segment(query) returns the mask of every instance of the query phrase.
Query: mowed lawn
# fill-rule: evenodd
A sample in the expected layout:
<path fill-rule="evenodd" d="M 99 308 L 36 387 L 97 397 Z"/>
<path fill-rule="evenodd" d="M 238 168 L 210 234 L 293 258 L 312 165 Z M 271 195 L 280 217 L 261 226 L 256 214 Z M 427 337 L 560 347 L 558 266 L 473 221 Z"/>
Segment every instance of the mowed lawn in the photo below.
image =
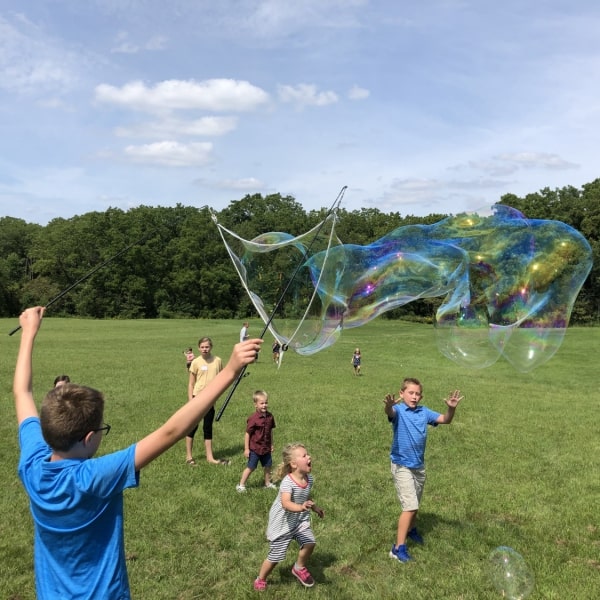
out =
<path fill-rule="evenodd" d="M 125 492 L 126 548 L 132 596 L 139 600 L 237 599 L 257 597 L 251 585 L 268 550 L 264 534 L 274 491 L 263 489 L 259 471 L 250 478 L 246 495 L 234 491 L 244 466 L 243 443 L 245 420 L 253 409 L 251 398 L 255 389 L 267 390 L 275 422 L 276 463 L 284 442 L 304 441 L 313 457 L 314 498 L 325 510 L 325 519 L 312 518 L 318 544 L 309 567 L 317 582 L 312 590 L 303 589 L 290 572 L 297 551 L 293 543 L 286 560 L 274 572 L 264 598 L 381 599 L 389 598 L 479 600 L 501 598 L 487 573 L 489 553 L 499 546 L 509 546 L 521 553 L 537 579 L 531 599 L 594 600 L 600 597 L 600 450 L 599 329 L 570 328 L 561 349 L 548 363 L 524 375 L 501 359 L 488 369 L 470 370 L 456 365 L 438 353 L 433 327 L 379 319 L 363 327 L 343 332 L 336 345 L 307 358 L 287 352 L 279 370 L 272 362 L 270 333 L 257 363 L 250 366 L 215 429 L 215 456 L 232 459 L 230 468 L 204 463 L 201 435 L 196 440 L 197 469 L 186 466 L 183 441 L 143 471 L 139 488 Z M 242 322 L 209 320 L 102 321 L 46 317 L 38 337 L 34 359 L 34 391 L 39 402 L 58 374 L 68 373 L 74 381 L 103 390 L 106 398 L 105 419 L 113 428 L 100 447 L 101 454 L 127 446 L 157 427 L 187 398 L 187 378 L 183 350 L 205 335 L 213 337 L 214 353 L 227 360 Z M 383 412 L 383 395 L 397 391 L 404 376 L 418 377 L 424 384 L 424 404 L 442 413 L 446 394 L 457 387 L 465 394 L 452 426 L 430 429 L 426 456 L 428 477 L 418 524 L 426 540 L 424 547 L 411 547 L 415 561 L 403 565 L 388 558 L 400 510 L 389 472 L 391 429 Z M 0 319 L 0 362 L 2 405 L 0 436 L 2 493 L 0 497 L 0 599 L 33 600 L 32 526 L 27 499 L 16 474 L 18 447 L 11 385 L 20 333 L 8 336 L 17 319 Z M 356 345 L 363 351 L 363 376 L 354 377 L 350 358 Z M 262 322 L 253 319 L 249 332 L 262 332 Z"/>

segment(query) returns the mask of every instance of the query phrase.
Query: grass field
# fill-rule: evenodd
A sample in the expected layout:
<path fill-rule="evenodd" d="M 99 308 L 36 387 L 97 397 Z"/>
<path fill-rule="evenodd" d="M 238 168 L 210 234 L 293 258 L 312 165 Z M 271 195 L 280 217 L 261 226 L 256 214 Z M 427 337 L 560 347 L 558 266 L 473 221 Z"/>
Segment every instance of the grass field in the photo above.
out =
<path fill-rule="evenodd" d="M 249 368 L 215 430 L 215 455 L 232 459 L 230 468 L 204 463 L 201 438 L 196 441 L 198 468 L 186 467 L 183 441 L 143 471 L 140 488 L 125 492 L 126 548 L 132 596 L 139 600 L 231 599 L 257 597 L 251 586 L 268 549 L 264 536 L 268 511 L 276 492 L 262 489 L 258 471 L 250 479 L 246 496 L 234 491 L 244 466 L 243 443 L 245 420 L 252 411 L 251 392 L 262 387 L 270 393 L 270 409 L 276 417 L 276 461 L 284 442 L 303 441 L 313 457 L 314 499 L 326 510 L 324 520 L 312 519 L 318 543 L 309 567 L 318 584 L 305 591 L 290 573 L 296 550 L 293 544 L 286 560 L 273 574 L 264 598 L 363 599 L 389 598 L 479 600 L 500 598 L 487 573 L 489 553 L 501 544 L 521 552 L 537 579 L 531 599 L 594 600 L 600 597 L 600 394 L 598 372 L 599 330 L 572 328 L 554 359 L 530 373 L 521 375 L 502 360 L 485 370 L 466 370 L 445 359 L 437 350 L 432 326 L 377 320 L 364 327 L 346 331 L 334 346 L 309 358 L 287 353 L 279 371 L 270 360 L 270 335 L 258 362 Z M 100 449 L 101 454 L 129 445 L 163 422 L 186 398 L 187 375 L 182 350 L 206 334 L 214 338 L 214 353 L 227 360 L 242 323 L 231 321 L 96 321 L 46 318 L 37 340 L 34 362 L 34 390 L 39 401 L 58 373 L 104 391 L 107 402 L 104 419 L 113 426 Z M 443 398 L 456 387 L 465 395 L 452 425 L 430 430 L 427 453 L 428 478 L 418 522 L 427 544 L 411 549 L 415 560 L 405 565 L 387 558 L 395 533 L 399 509 L 389 470 L 390 427 L 383 413 L 382 399 L 386 392 L 396 392 L 403 376 L 419 377 L 425 385 L 423 404 L 443 412 Z M 0 360 L 2 407 L 0 423 L 0 482 L 0 599 L 33 600 L 32 526 L 26 497 L 16 474 L 18 451 L 11 384 L 20 334 L 5 335 L 18 323 L 0 319 Z M 350 361 L 355 345 L 363 352 L 363 376 L 354 377 Z M 263 330 L 260 322 L 252 321 L 251 334 Z"/>

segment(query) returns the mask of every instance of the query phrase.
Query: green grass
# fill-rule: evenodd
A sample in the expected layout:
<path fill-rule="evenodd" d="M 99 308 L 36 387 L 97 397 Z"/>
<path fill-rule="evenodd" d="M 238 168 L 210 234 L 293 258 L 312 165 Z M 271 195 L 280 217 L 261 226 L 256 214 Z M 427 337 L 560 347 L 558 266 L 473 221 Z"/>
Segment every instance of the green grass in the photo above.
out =
<path fill-rule="evenodd" d="M 275 419 L 276 460 L 284 442 L 303 441 L 314 458 L 314 498 L 326 511 L 324 520 L 312 520 L 318 543 L 309 568 L 318 582 L 311 591 L 303 589 L 290 574 L 296 546 L 274 573 L 264 598 L 375 599 L 393 598 L 483 600 L 500 598 L 486 571 L 488 554 L 502 544 L 519 551 L 537 576 L 531 599 L 594 600 L 600 596 L 599 457 L 598 330 L 572 328 L 554 359 L 530 373 L 521 375 L 502 360 L 486 370 L 465 370 L 446 359 L 437 351 L 432 326 L 377 320 L 364 327 L 345 331 L 336 345 L 309 358 L 287 353 L 279 371 L 270 361 L 270 335 L 258 363 L 252 364 L 215 429 L 215 455 L 233 459 L 229 469 L 204 463 L 201 438 L 196 443 L 199 468 L 186 467 L 183 441 L 143 471 L 139 489 L 125 492 L 126 548 L 133 598 L 147 600 L 231 599 L 257 597 L 251 584 L 268 549 L 264 534 L 273 492 L 261 489 L 260 473 L 252 474 L 247 495 L 238 495 L 234 489 L 244 467 L 243 442 L 245 420 L 252 410 L 252 392 L 260 387 L 268 391 Z M 130 444 L 163 422 L 186 399 L 187 377 L 182 350 L 207 334 L 213 338 L 216 353 L 226 360 L 242 326 L 236 321 L 102 321 L 46 318 L 37 340 L 34 361 L 34 388 L 38 401 L 58 374 L 67 373 L 74 380 L 103 390 L 107 401 L 105 420 L 114 426 L 99 452 L 109 452 Z M 425 384 L 424 404 L 442 411 L 444 395 L 458 387 L 466 395 L 451 426 L 430 430 L 427 453 L 428 478 L 418 522 L 427 544 L 413 549 L 414 562 L 402 566 L 386 556 L 395 537 L 399 508 L 388 467 L 391 430 L 383 412 L 382 398 L 386 392 L 396 392 L 403 376 L 417 376 Z M 16 475 L 18 452 L 11 386 L 19 334 L 0 336 L 2 416 L 0 423 L 0 479 L 3 491 L 0 500 L 0 599 L 33 600 L 32 527 L 26 496 Z M 350 361 L 355 345 L 363 352 L 363 376 L 354 378 Z M 0 331 L 11 331 L 15 320 L 0 320 Z M 261 323 L 253 321 L 250 332 L 261 331 Z"/>

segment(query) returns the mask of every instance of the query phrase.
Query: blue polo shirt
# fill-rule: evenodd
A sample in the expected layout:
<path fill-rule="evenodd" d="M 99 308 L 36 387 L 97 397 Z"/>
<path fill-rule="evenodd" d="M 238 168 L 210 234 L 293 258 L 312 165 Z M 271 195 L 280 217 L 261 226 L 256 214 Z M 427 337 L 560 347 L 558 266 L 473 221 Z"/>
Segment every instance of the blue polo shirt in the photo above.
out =
<path fill-rule="evenodd" d="M 427 435 L 427 425 L 437 426 L 436 422 L 441 414 L 424 406 L 418 405 L 413 409 L 409 408 L 403 401 L 393 405 L 394 417 L 390 419 L 393 430 L 393 440 L 390 454 L 391 462 L 398 465 L 416 469 L 423 468 L 425 463 L 424 459 Z"/>

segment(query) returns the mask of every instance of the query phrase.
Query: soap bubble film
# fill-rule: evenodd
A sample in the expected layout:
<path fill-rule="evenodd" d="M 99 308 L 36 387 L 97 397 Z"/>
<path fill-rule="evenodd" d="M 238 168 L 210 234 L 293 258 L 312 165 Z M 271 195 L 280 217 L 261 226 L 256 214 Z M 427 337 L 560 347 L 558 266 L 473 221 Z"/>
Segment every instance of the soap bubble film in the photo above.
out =
<path fill-rule="evenodd" d="M 494 586 L 503 598 L 510 600 L 524 600 L 530 595 L 534 588 L 535 582 L 535 577 L 522 556 L 512 548 L 505 546 L 501 546 L 490 552 L 488 563 L 489 576 Z"/>
<path fill-rule="evenodd" d="M 299 354 L 310 355 L 335 343 L 343 329 L 361 326 L 385 312 L 423 298 L 442 298 L 434 322 L 438 348 L 449 359 L 460 365 L 473 368 L 486 368 L 502 357 L 520 372 L 528 372 L 549 360 L 559 348 L 564 338 L 574 302 L 592 266 L 591 247 L 581 233 L 559 221 L 527 219 L 519 210 L 496 204 L 489 216 L 463 213 L 429 225 L 412 225 L 400 227 L 366 246 L 343 244 L 335 234 L 336 210 L 310 231 L 299 236 L 281 232 L 265 233 L 252 240 L 244 240 L 217 223 L 222 238 L 243 284 L 259 314 L 275 337 Z"/>

